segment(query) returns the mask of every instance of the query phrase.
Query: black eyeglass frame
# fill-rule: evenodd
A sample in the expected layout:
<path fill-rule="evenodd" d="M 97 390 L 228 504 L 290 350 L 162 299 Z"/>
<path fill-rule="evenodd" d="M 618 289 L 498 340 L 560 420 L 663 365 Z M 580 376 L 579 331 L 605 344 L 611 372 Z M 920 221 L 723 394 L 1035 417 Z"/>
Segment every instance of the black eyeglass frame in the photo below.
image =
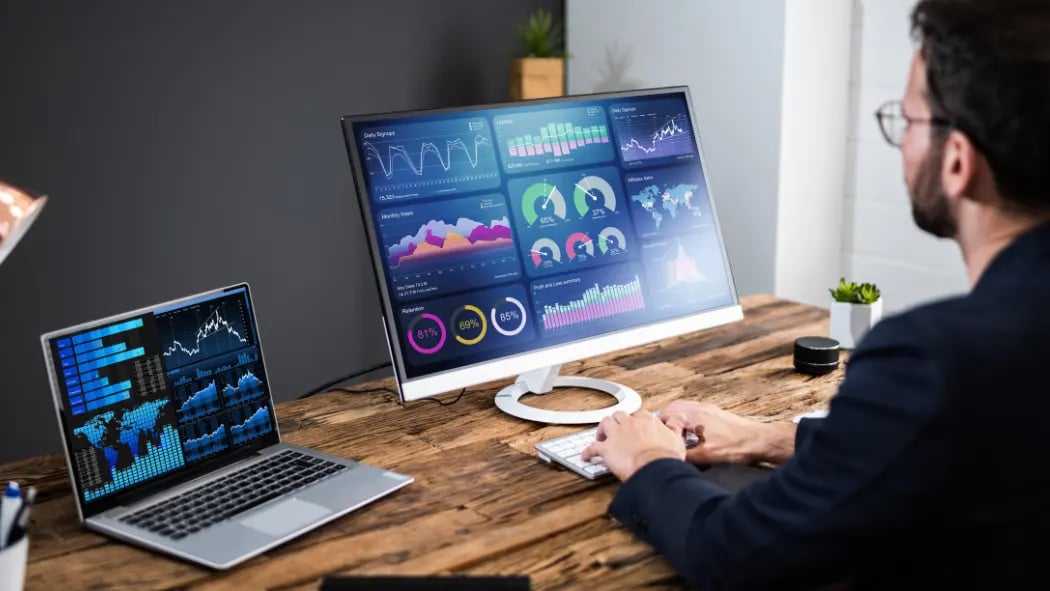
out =
<path fill-rule="evenodd" d="M 901 141 L 894 141 L 888 129 L 888 120 L 895 118 L 903 119 L 909 126 L 916 123 L 925 123 L 936 126 L 947 127 L 955 127 L 954 123 L 950 120 L 942 117 L 920 118 L 910 117 L 905 114 L 900 100 L 893 100 L 885 103 L 878 108 L 874 114 L 884 139 L 891 145 L 897 147 L 901 146 Z M 899 114 L 891 114 L 888 111 L 895 106 Z"/>

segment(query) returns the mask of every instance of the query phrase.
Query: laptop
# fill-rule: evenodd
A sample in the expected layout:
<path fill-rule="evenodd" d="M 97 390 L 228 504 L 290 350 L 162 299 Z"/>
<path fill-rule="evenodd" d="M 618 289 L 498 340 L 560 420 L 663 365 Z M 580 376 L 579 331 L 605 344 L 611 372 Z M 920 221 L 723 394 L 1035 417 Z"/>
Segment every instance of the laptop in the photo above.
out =
<path fill-rule="evenodd" d="M 228 568 L 411 484 L 412 477 L 281 441 L 249 285 L 239 284 L 46 334 L 41 339 L 80 520 L 88 529 L 217 570 Z"/>

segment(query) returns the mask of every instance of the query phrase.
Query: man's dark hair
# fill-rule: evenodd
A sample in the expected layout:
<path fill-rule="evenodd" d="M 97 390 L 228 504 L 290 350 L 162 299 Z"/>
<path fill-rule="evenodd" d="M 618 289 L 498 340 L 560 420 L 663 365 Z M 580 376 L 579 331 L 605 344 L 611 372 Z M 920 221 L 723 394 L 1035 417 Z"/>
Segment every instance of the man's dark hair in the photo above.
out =
<path fill-rule="evenodd" d="M 912 11 L 911 26 L 927 68 L 928 99 L 933 116 L 948 119 L 953 128 L 965 134 L 991 165 L 1000 194 L 1012 208 L 1024 213 L 1042 213 L 1050 211 L 1050 0 L 921 0 Z"/>

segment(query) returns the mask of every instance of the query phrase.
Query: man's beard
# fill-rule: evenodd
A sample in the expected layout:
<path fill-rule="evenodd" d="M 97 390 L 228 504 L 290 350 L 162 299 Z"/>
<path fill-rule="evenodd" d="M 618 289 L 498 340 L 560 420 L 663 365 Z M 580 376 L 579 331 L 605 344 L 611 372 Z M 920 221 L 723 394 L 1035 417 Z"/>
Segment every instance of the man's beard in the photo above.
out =
<path fill-rule="evenodd" d="M 909 189 L 913 218 L 918 228 L 939 238 L 953 238 L 957 232 L 957 222 L 943 188 L 941 174 L 943 164 L 944 142 L 935 141 L 921 164 L 914 183 Z"/>

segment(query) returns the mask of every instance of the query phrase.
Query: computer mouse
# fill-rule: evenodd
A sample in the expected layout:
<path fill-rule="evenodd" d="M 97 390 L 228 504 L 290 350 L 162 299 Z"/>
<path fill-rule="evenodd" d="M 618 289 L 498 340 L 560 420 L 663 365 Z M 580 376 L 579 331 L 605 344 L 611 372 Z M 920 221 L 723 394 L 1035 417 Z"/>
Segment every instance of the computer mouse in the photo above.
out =
<path fill-rule="evenodd" d="M 699 444 L 699 436 L 695 433 L 690 431 L 686 431 L 683 436 L 685 441 L 685 445 L 687 449 L 691 449 L 695 447 Z M 657 410 L 653 414 L 658 417 L 661 411 Z"/>
<path fill-rule="evenodd" d="M 685 445 L 687 449 L 691 449 L 695 447 L 699 444 L 699 437 L 696 433 L 690 432 L 684 432 Z"/>

